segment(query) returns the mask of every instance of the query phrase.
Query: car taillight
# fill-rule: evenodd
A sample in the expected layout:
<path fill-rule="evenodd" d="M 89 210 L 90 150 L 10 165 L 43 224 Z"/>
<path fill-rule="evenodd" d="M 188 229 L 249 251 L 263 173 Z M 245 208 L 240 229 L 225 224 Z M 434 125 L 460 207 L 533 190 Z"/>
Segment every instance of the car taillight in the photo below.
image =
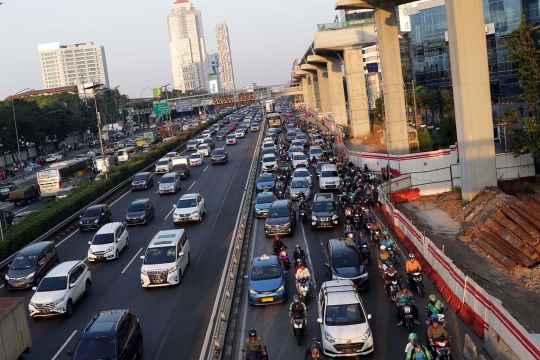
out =
<path fill-rule="evenodd" d="M 61 189 L 62 189 L 62 181 L 58 181 L 58 188 Z"/>

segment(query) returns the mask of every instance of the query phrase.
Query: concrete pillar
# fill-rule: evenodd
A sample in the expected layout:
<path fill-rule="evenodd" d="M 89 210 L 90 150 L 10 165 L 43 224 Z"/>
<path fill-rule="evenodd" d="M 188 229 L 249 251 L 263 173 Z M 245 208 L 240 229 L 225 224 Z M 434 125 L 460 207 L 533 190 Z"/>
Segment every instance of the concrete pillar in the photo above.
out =
<path fill-rule="evenodd" d="M 317 71 L 319 90 L 319 94 L 320 106 L 321 112 L 331 112 L 331 105 L 330 90 L 328 80 L 328 72 L 326 66 L 317 66 Z"/>
<path fill-rule="evenodd" d="M 305 104 L 310 108 L 311 108 L 310 101 L 310 95 L 308 92 L 308 88 L 309 88 L 308 84 L 308 80 L 306 76 L 303 76 L 302 79 L 302 84 L 303 90 L 302 90 L 304 101 Z"/>
<path fill-rule="evenodd" d="M 311 109 L 315 109 L 316 107 L 314 92 L 314 84 L 313 73 L 312 75 L 309 71 L 306 76 L 308 89 L 307 94 L 308 92 L 308 100 L 309 106 Z"/>
<path fill-rule="evenodd" d="M 375 10 L 375 16 L 382 71 L 384 104 L 387 127 L 389 134 L 388 152 L 398 155 L 409 153 L 408 137 L 404 90 L 399 43 L 396 11 L 395 7 L 397 3 L 394 1 L 380 2 L 380 8 Z"/>
<path fill-rule="evenodd" d="M 341 60 L 336 58 L 326 57 L 327 63 L 328 79 L 331 98 L 331 102 L 333 118 L 336 123 L 344 126 L 348 126 L 345 96 L 343 82 L 343 78 L 341 66 Z"/>
<path fill-rule="evenodd" d="M 358 137 L 370 135 L 370 123 L 366 85 L 364 71 L 363 57 L 361 48 L 350 48 L 344 50 L 344 54 L 343 58 L 345 67 L 345 72 L 348 94 L 348 98 L 351 120 L 351 127 L 350 129 L 352 137 Z"/>
<path fill-rule="evenodd" d="M 302 70 L 310 73 L 312 82 L 313 104 L 313 108 L 316 109 L 321 109 L 320 92 L 320 87 L 319 80 L 317 74 L 317 69 L 318 69 L 315 65 L 307 64 L 303 64 L 300 66 L 301 70 Z"/>
<path fill-rule="evenodd" d="M 446 8 L 454 100 L 456 120 L 462 196 L 463 200 L 470 201 L 487 186 L 497 186 L 495 151 L 494 145 L 489 78 L 483 7 L 481 0 L 446 0 Z"/>

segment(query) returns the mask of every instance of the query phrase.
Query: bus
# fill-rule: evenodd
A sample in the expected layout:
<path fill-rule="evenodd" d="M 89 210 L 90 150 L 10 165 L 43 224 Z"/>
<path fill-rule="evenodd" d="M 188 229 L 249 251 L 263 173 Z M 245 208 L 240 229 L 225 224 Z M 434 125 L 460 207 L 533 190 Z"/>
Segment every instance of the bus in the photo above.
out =
<path fill-rule="evenodd" d="M 70 178 L 79 176 L 87 172 L 88 168 L 88 159 L 75 159 L 54 163 L 50 167 L 37 171 L 37 181 L 40 188 L 41 197 L 55 197 L 57 192 L 63 188 L 65 184 Z"/>
<path fill-rule="evenodd" d="M 136 149 L 133 147 L 126 147 L 119 150 L 118 151 L 118 162 L 121 163 L 125 162 L 130 160 L 132 156 L 136 153 Z"/>
<path fill-rule="evenodd" d="M 270 129 L 276 129 L 277 133 L 281 133 L 282 129 L 282 118 L 280 114 L 276 113 L 271 113 L 267 115 L 268 123 L 268 125 Z"/>

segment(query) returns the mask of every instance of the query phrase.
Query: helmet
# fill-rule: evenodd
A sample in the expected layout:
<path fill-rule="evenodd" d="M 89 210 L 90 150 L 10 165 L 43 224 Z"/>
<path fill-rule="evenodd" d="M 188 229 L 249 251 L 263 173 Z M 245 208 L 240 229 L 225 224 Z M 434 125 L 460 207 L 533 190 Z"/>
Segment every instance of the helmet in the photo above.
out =
<path fill-rule="evenodd" d="M 429 300 L 432 301 L 436 301 L 436 296 L 432 294 L 432 295 L 429 296 Z"/>
<path fill-rule="evenodd" d="M 351 220 L 349 219 L 347 219 L 346 223 L 349 224 L 351 223 Z"/>
<path fill-rule="evenodd" d="M 413 253 L 409 253 L 409 258 L 410 260 L 414 260 L 415 258 L 415 254 Z"/>
<path fill-rule="evenodd" d="M 294 295 L 293 300 L 294 303 L 299 303 L 300 301 L 299 297 L 298 295 Z"/>
<path fill-rule="evenodd" d="M 382 230 L 382 235 L 385 236 L 388 234 L 386 230 L 384 230 L 383 232 Z"/>
<path fill-rule="evenodd" d="M 414 346 L 415 348 L 422 347 L 422 342 L 419 340 L 415 340 L 414 342 Z"/>
<path fill-rule="evenodd" d="M 381 245 L 380 248 L 381 252 L 383 250 L 386 250 L 386 246 L 385 245 Z"/>
<path fill-rule="evenodd" d="M 257 333 L 255 329 L 252 329 L 248 331 L 249 338 L 250 337 L 256 337 L 257 335 Z"/>
<path fill-rule="evenodd" d="M 301 249 L 300 245 L 296 245 L 295 248 L 295 249 L 299 251 L 300 249 L 301 251 Z"/>
<path fill-rule="evenodd" d="M 275 240 L 279 240 L 280 239 L 278 235 L 276 235 L 275 238 Z"/>
<path fill-rule="evenodd" d="M 385 234 L 384 237 L 386 238 L 390 238 L 390 235 L 389 234 Z"/>
<path fill-rule="evenodd" d="M 414 340 L 416 343 L 416 341 L 418 338 L 416 333 L 410 333 L 408 337 L 408 340 Z"/>

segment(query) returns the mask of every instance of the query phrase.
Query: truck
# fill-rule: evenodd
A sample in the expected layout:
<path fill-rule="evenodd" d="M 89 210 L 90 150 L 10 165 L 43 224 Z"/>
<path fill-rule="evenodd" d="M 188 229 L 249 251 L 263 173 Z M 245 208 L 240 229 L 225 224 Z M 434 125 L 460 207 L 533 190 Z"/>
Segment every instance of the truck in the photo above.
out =
<path fill-rule="evenodd" d="M 17 189 L 10 192 L 8 201 L 16 206 L 20 204 L 30 204 L 31 200 L 35 200 L 35 201 L 39 200 L 39 189 L 37 185 L 25 185 L 27 186 L 22 186 Z"/>
<path fill-rule="evenodd" d="M 273 100 L 266 100 L 265 103 L 265 108 L 267 113 L 271 113 L 274 112 L 274 104 Z"/>
<path fill-rule="evenodd" d="M 93 161 L 93 171 L 95 174 L 104 172 L 108 172 L 110 171 L 110 167 L 115 166 L 116 166 L 116 160 L 114 156 L 105 156 L 105 164 L 107 169 L 108 170 L 104 171 L 103 164 L 103 159 L 101 156 L 97 156 L 92 159 Z"/>
<path fill-rule="evenodd" d="M 0 360 L 15 360 L 20 358 L 24 353 L 28 353 L 32 344 L 23 297 L 13 297 L 9 298 L 0 298 L 0 345 Z"/>
<path fill-rule="evenodd" d="M 145 144 L 150 143 L 150 142 L 149 138 L 144 138 L 136 141 L 136 145 L 137 147 L 141 147 Z"/>
<path fill-rule="evenodd" d="M 189 157 L 187 156 L 177 156 L 172 159 L 173 171 L 179 172 L 181 179 L 186 179 L 189 177 L 190 173 Z"/>

